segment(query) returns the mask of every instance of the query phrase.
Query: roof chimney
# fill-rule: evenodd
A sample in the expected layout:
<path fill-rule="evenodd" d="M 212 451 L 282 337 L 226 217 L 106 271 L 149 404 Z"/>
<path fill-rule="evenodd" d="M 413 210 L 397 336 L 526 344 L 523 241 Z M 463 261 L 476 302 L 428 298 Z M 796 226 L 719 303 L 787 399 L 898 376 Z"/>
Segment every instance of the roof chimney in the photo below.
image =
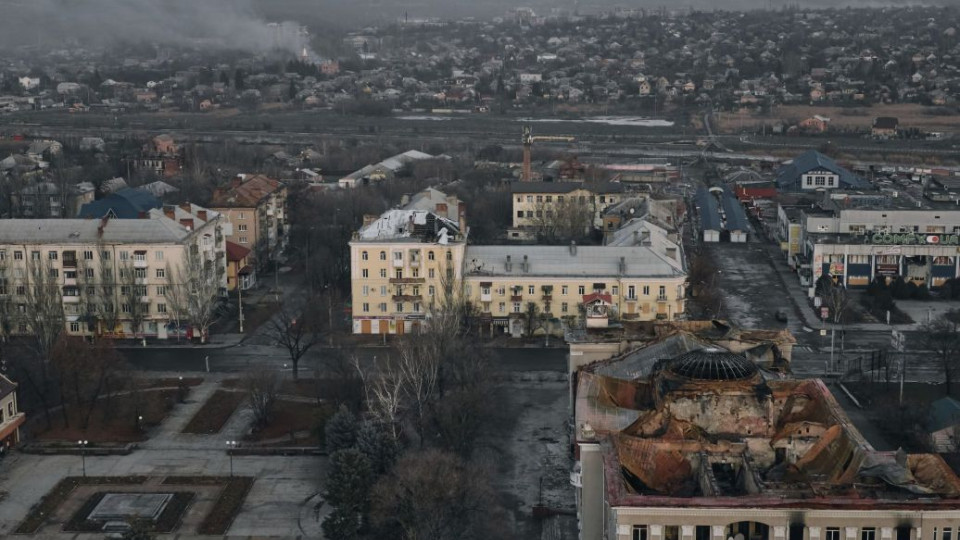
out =
<path fill-rule="evenodd" d="M 621 256 L 619 260 L 619 273 L 622 275 L 626 273 L 626 266 L 625 257 Z"/>
<path fill-rule="evenodd" d="M 671 258 L 675 260 L 677 260 L 677 248 L 673 246 L 671 246 L 666 248 L 666 255 Z"/>
<path fill-rule="evenodd" d="M 575 241 L 571 241 L 569 249 L 571 257 L 572 256 L 576 256 L 577 252 L 577 246 Z"/>
<path fill-rule="evenodd" d="M 192 219 L 180 219 L 180 224 L 185 227 L 188 231 L 192 231 L 193 230 L 194 220 Z"/>
<path fill-rule="evenodd" d="M 379 216 L 378 216 L 374 214 L 364 214 L 363 217 L 363 225 L 361 225 L 365 227 L 369 225 L 377 220 Z"/>
<path fill-rule="evenodd" d="M 529 270 L 528 256 L 526 255 L 523 256 L 522 271 L 525 272 L 525 273 L 530 271 Z"/>
<path fill-rule="evenodd" d="M 505 267 L 505 271 L 508 272 L 512 271 L 512 259 L 511 255 L 507 255 L 506 258 Z"/>
<path fill-rule="evenodd" d="M 184 202 L 179 205 L 181 209 L 185 212 L 189 213 L 193 213 L 191 211 L 192 209 L 190 203 L 186 202 Z"/>
<path fill-rule="evenodd" d="M 647 246 L 651 245 L 651 235 L 649 230 L 643 230 L 641 236 L 641 244 L 645 246 Z"/>
<path fill-rule="evenodd" d="M 200 220 L 204 221 L 208 221 L 207 216 L 207 211 L 205 210 L 198 210 L 196 215 Z"/>
<path fill-rule="evenodd" d="M 175 220 L 175 207 L 171 206 L 164 206 L 163 209 L 164 215 L 168 218 L 172 220 Z"/>

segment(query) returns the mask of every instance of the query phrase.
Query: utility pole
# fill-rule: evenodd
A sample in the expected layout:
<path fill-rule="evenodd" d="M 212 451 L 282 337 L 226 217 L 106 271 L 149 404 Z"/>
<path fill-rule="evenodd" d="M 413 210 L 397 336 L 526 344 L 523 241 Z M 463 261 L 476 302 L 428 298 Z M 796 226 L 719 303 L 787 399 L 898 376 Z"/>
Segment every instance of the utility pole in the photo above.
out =
<path fill-rule="evenodd" d="M 243 314 L 242 295 L 242 282 L 240 277 L 238 273 L 237 278 L 238 301 L 239 311 L 239 331 L 241 334 L 244 332 L 243 325 L 244 318 Z"/>

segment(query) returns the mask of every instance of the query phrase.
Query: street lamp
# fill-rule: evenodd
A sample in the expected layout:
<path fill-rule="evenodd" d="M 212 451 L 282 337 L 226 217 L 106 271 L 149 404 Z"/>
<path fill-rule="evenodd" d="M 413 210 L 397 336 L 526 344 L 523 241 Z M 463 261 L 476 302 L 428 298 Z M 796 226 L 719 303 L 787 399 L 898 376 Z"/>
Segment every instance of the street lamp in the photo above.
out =
<path fill-rule="evenodd" d="M 137 431 L 142 433 L 143 429 L 143 416 L 138 414 L 137 419 Z"/>
<path fill-rule="evenodd" d="M 227 452 L 229 457 L 230 467 L 230 476 L 233 477 L 233 451 L 238 445 L 238 441 L 234 440 L 227 440 L 226 444 L 228 448 Z"/>
<path fill-rule="evenodd" d="M 85 459 L 85 449 L 88 444 L 88 440 L 78 440 L 77 443 L 79 447 L 82 461 L 82 476 L 86 478 Z"/>

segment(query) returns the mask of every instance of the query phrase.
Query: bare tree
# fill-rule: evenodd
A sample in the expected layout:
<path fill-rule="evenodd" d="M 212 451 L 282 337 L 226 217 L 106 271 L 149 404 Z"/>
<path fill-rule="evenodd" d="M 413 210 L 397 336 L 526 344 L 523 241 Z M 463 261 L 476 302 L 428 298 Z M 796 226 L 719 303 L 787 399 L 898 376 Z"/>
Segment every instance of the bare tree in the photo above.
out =
<path fill-rule="evenodd" d="M 196 244 L 185 246 L 182 262 L 175 268 L 168 267 L 166 273 L 168 281 L 165 294 L 169 308 L 178 321 L 187 321 L 200 331 L 201 342 L 206 342 L 209 328 L 216 319 L 216 309 L 219 303 L 221 281 L 223 270 L 218 261 L 205 259 Z"/>
<path fill-rule="evenodd" d="M 133 337 L 143 336 L 143 323 L 148 314 L 149 304 L 143 301 L 147 295 L 146 268 L 135 268 L 133 262 L 128 260 L 120 263 L 119 267 L 121 311 L 124 317 L 129 320 Z"/>
<path fill-rule="evenodd" d="M 498 505 L 496 493 L 489 480 L 492 476 L 491 472 L 473 463 L 466 463 L 455 455 L 434 449 L 423 452 L 407 454 L 398 461 L 390 473 L 376 484 L 372 493 L 372 515 L 374 524 L 382 530 L 399 531 L 403 538 L 439 540 L 457 538 L 503 538 L 508 535 L 503 529 L 503 509 Z"/>
<path fill-rule="evenodd" d="M 244 382 L 256 426 L 262 428 L 268 425 L 272 419 L 279 389 L 279 378 L 276 371 L 263 369 L 249 373 L 245 378 Z"/>
<path fill-rule="evenodd" d="M 14 285 L 11 279 L 9 267 L 6 259 L 7 255 L 5 252 L 0 252 L 0 285 L 0 343 L 6 343 L 12 334 L 17 317 L 13 297 Z"/>
<path fill-rule="evenodd" d="M 396 361 L 389 356 L 371 371 L 362 367 L 357 356 L 353 356 L 353 363 L 362 381 L 368 411 L 378 424 L 387 429 L 393 441 L 398 443 L 401 435 L 402 414 L 404 406 L 405 390 L 404 380 L 399 374 L 399 369 L 396 365 Z"/>
<path fill-rule="evenodd" d="M 48 259 L 43 259 L 41 252 L 34 252 L 27 264 L 27 281 L 24 291 L 24 307 L 25 322 L 32 334 L 38 356 L 45 362 L 49 360 L 51 351 L 65 328 L 65 317 L 59 281 L 59 270 L 51 266 Z"/>
<path fill-rule="evenodd" d="M 596 210 L 592 201 L 592 196 L 586 196 L 580 197 L 572 195 L 558 196 L 556 201 L 538 203 L 535 208 L 532 224 L 535 233 L 539 241 L 550 244 L 565 243 L 588 236 L 594 225 Z"/>
<path fill-rule="evenodd" d="M 99 399 L 108 393 L 111 388 L 116 388 L 121 375 L 120 367 L 121 361 L 109 340 L 98 340 L 93 343 L 89 343 L 81 338 L 62 336 L 52 351 L 51 363 L 58 374 L 61 385 L 61 400 L 65 406 L 67 401 L 72 401 L 76 411 L 80 418 L 80 428 L 85 429 L 89 426 L 90 418 Z"/>
<path fill-rule="evenodd" d="M 425 437 L 425 425 L 427 413 L 438 393 L 438 386 L 444 343 L 434 338 L 437 332 L 429 331 L 423 334 L 405 336 L 399 347 L 399 361 L 396 374 L 403 383 L 405 397 L 413 414 L 414 425 L 420 438 L 420 446 L 424 447 Z"/>
<path fill-rule="evenodd" d="M 298 316 L 285 306 L 281 306 L 280 310 L 270 321 L 270 335 L 276 340 L 277 344 L 287 350 L 293 370 L 294 381 L 298 379 L 299 362 L 302 358 L 320 339 L 320 334 L 316 332 L 315 323 L 317 317 L 313 309 L 309 308 L 301 312 Z"/>
<path fill-rule="evenodd" d="M 960 366 L 960 325 L 946 319 L 937 319 L 922 325 L 919 334 L 922 349 L 932 352 L 943 373 L 946 394 L 950 396 L 952 383 Z"/>
<path fill-rule="evenodd" d="M 526 329 L 527 337 L 533 337 L 536 330 L 543 326 L 543 316 L 538 305 L 534 302 L 527 302 L 527 308 L 524 314 L 526 321 Z"/>
<path fill-rule="evenodd" d="M 94 307 L 100 326 L 100 331 L 105 333 L 116 334 L 120 323 L 119 308 L 119 297 L 120 289 L 117 275 L 113 263 L 113 253 L 104 244 L 98 243 L 96 256 L 99 263 L 97 275 L 99 281 L 95 286 L 99 286 L 99 298 Z"/>

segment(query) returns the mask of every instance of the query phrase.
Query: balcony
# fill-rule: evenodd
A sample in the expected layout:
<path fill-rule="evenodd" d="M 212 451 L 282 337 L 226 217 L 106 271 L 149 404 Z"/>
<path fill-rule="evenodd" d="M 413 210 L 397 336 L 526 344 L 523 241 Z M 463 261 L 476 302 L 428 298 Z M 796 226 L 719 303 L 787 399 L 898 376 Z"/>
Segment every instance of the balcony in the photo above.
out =
<path fill-rule="evenodd" d="M 480 298 L 481 302 L 491 302 L 492 300 L 492 295 L 489 293 L 481 293 Z"/>
<path fill-rule="evenodd" d="M 405 262 L 401 259 L 393 259 L 392 267 L 397 268 L 403 268 Z"/>
<path fill-rule="evenodd" d="M 409 262 L 409 266 L 412 268 L 419 268 L 421 263 L 420 259 L 411 259 Z"/>
<path fill-rule="evenodd" d="M 418 277 L 416 278 L 390 278 L 389 281 L 390 284 L 420 284 L 425 283 L 425 278 Z"/>
<path fill-rule="evenodd" d="M 148 263 L 145 259 L 143 260 L 134 259 L 133 262 L 133 267 L 136 268 L 146 268 L 148 267 Z"/>
<path fill-rule="evenodd" d="M 421 302 L 423 297 L 420 295 L 393 295 L 392 300 L 396 302 Z"/>
<path fill-rule="evenodd" d="M 62 262 L 63 269 L 64 268 L 76 268 L 77 266 L 77 259 L 73 258 L 67 258 L 65 257 Z"/>
<path fill-rule="evenodd" d="M 656 300 L 658 301 L 656 302 L 668 302 L 669 300 L 666 295 L 659 295 Z"/>
<path fill-rule="evenodd" d="M 510 301 L 513 302 L 521 302 L 523 299 L 522 295 L 513 295 L 511 296 L 510 297 Z"/>
<path fill-rule="evenodd" d="M 542 296 L 542 301 L 545 302 L 552 302 L 553 298 L 552 294 L 548 295 L 546 294 Z"/>
<path fill-rule="evenodd" d="M 141 296 L 140 298 L 140 302 L 143 304 L 147 304 L 151 302 L 151 300 L 150 296 Z"/>
<path fill-rule="evenodd" d="M 77 304 L 81 301 L 79 296 L 63 296 L 62 299 L 63 303 L 68 304 Z"/>
<path fill-rule="evenodd" d="M 63 284 L 67 286 L 76 286 L 77 284 L 77 279 L 75 278 L 64 278 L 64 282 Z"/>
<path fill-rule="evenodd" d="M 147 278 L 135 278 L 134 282 L 135 282 L 136 285 L 146 285 L 147 283 Z"/>

